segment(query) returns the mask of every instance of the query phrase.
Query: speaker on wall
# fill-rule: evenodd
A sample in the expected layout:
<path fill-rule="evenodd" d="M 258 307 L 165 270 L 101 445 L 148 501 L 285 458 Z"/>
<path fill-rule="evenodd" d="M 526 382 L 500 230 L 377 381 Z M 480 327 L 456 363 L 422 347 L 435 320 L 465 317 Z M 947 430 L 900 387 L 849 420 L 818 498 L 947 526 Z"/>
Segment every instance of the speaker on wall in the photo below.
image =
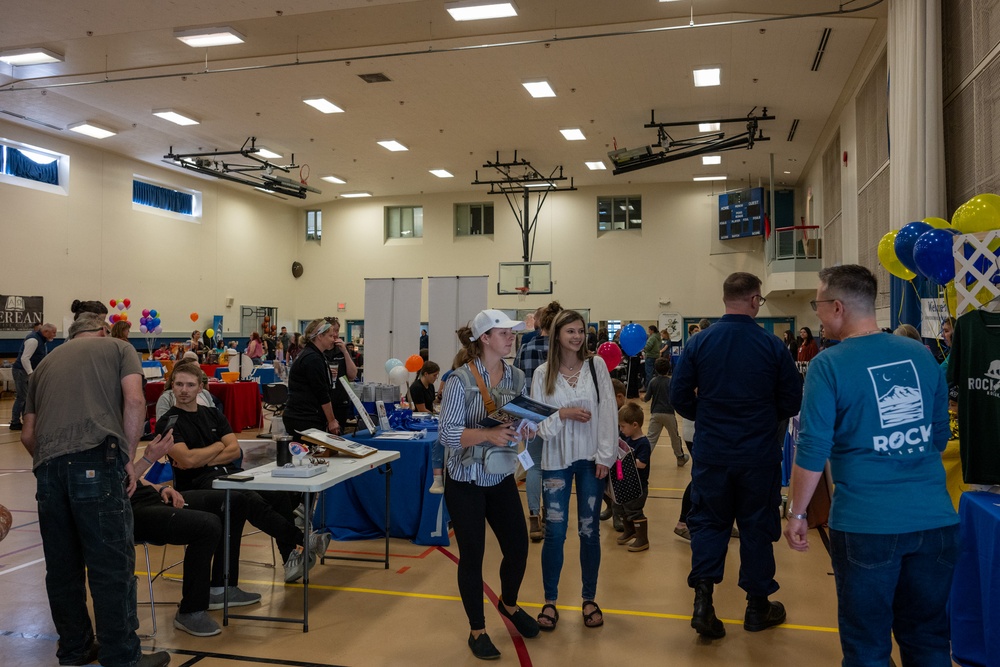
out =
<path fill-rule="evenodd" d="M 292 273 L 293 277 L 298 278 L 303 274 L 303 266 L 299 261 L 294 261 L 291 268 Z"/>

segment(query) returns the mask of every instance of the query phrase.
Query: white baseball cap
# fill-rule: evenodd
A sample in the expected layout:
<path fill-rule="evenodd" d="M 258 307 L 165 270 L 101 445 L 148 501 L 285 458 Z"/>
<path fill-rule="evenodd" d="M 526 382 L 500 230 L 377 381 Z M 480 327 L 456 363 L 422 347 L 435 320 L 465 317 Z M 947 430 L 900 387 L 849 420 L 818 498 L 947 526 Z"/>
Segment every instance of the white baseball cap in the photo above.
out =
<path fill-rule="evenodd" d="M 472 339 L 476 340 L 485 333 L 494 328 L 508 328 L 515 331 L 519 331 L 525 328 L 524 322 L 512 320 L 505 314 L 501 311 L 493 309 L 488 309 L 482 311 L 476 315 L 471 324 L 472 335 Z"/>

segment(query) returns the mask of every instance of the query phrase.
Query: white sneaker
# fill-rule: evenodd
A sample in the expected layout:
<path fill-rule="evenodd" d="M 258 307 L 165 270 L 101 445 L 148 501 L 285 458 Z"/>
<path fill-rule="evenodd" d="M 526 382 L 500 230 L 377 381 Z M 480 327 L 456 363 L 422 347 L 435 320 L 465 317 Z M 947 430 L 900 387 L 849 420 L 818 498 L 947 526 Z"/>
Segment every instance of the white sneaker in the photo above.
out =
<path fill-rule="evenodd" d="M 320 533 L 318 532 L 310 535 L 310 546 L 309 551 L 317 559 L 322 558 L 325 554 L 332 537 L 329 533 L 324 532 Z"/>
<path fill-rule="evenodd" d="M 304 572 L 306 553 L 303 549 L 295 549 L 289 556 L 284 565 L 285 583 L 293 583 L 302 578 Z M 311 552 L 308 554 L 310 570 L 316 564 L 316 558 Z"/>
<path fill-rule="evenodd" d="M 434 494 L 443 494 L 444 490 L 443 475 L 433 475 L 433 484 L 429 489 L 429 493 Z"/>

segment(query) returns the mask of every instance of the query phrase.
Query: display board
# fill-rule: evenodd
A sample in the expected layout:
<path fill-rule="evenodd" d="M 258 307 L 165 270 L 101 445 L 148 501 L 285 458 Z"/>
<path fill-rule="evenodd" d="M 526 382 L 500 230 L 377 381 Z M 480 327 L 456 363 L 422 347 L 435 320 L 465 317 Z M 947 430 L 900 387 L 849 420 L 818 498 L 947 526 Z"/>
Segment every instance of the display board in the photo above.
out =
<path fill-rule="evenodd" d="M 764 228 L 764 191 L 762 187 L 745 190 L 719 194 L 719 240 L 725 240 L 759 236 L 763 236 Z"/>

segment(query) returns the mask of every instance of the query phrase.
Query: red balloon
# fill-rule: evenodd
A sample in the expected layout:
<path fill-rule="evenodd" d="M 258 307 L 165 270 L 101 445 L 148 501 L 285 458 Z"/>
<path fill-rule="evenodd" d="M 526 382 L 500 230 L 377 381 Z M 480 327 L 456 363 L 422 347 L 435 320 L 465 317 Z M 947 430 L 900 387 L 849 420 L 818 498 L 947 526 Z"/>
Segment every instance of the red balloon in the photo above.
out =
<path fill-rule="evenodd" d="M 124 304 L 125 308 L 131 307 L 130 306 L 131 302 L 130 299 L 126 298 L 122 301 Z"/>
<path fill-rule="evenodd" d="M 409 356 L 404 365 L 407 371 L 414 372 L 420 371 L 423 366 L 424 362 L 423 358 L 418 354 Z"/>
<path fill-rule="evenodd" d="M 115 299 L 111 299 L 109 302 L 110 306 L 112 307 L 116 307 L 117 303 L 117 300 Z"/>
<path fill-rule="evenodd" d="M 622 352 L 619 346 L 612 342 L 608 341 L 601 344 L 597 350 L 597 355 L 604 360 L 609 370 L 615 369 L 620 363 L 622 359 Z"/>

